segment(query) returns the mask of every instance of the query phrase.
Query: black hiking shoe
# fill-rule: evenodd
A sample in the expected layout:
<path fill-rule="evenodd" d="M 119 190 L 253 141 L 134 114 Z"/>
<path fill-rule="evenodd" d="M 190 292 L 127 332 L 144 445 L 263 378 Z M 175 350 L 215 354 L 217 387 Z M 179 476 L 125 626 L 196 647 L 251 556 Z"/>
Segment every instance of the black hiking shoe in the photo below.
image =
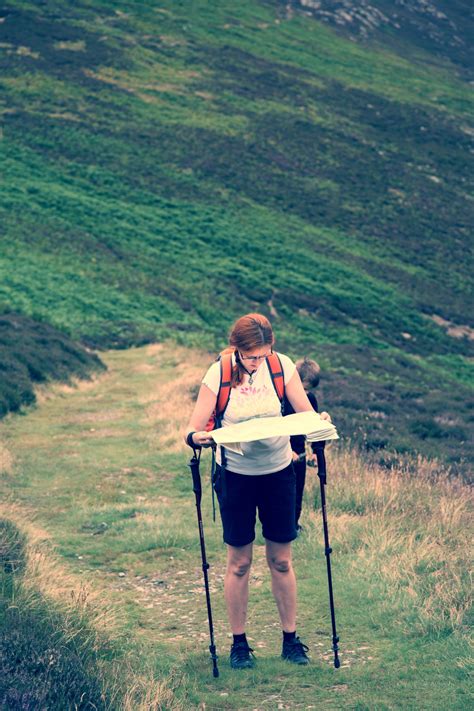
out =
<path fill-rule="evenodd" d="M 284 641 L 281 655 L 283 659 L 298 665 L 307 665 L 310 661 L 306 653 L 310 650 L 306 645 L 302 643 L 299 637 L 296 637 L 289 641 Z"/>
<path fill-rule="evenodd" d="M 236 669 L 252 668 L 255 664 L 253 650 L 249 646 L 246 640 L 240 642 L 236 642 L 232 644 L 230 652 L 230 664 L 231 668 Z"/>

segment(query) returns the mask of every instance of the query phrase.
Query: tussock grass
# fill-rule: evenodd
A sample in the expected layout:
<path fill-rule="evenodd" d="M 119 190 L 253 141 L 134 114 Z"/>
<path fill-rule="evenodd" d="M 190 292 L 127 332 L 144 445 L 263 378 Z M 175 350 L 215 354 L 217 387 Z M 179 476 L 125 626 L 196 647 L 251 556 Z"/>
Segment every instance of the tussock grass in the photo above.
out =
<path fill-rule="evenodd" d="M 183 674 L 178 671 L 175 671 L 168 676 L 167 681 L 155 682 L 150 682 L 150 679 L 146 677 L 136 677 L 134 681 L 126 692 L 121 702 L 120 708 L 124 711 L 187 711 L 186 706 L 176 698 L 173 689 L 183 682 Z"/>
<path fill-rule="evenodd" d="M 328 451 L 329 470 L 336 473 L 328 478 L 331 513 L 331 531 L 342 548 L 355 554 L 349 567 L 351 575 L 368 578 L 383 589 L 387 607 L 397 606 L 400 613 L 399 624 L 405 634 L 445 634 L 462 631 L 472 604 L 471 572 L 472 568 L 471 527 L 473 500 L 470 488 L 440 469 L 439 463 L 418 457 L 415 470 L 412 465 L 387 470 L 379 466 L 366 463 L 359 452 L 334 448 Z M 315 510 L 320 504 L 318 477 L 312 477 L 307 493 Z"/>
<path fill-rule="evenodd" d="M 156 390 L 146 395 L 146 401 L 152 400 L 152 403 L 147 406 L 146 415 L 149 422 L 157 428 L 159 446 L 173 453 L 187 451 L 182 439 L 182 433 L 189 419 L 203 374 L 215 357 L 203 351 L 192 351 L 183 347 L 174 347 L 175 367 L 166 382 L 160 382 Z"/>
<path fill-rule="evenodd" d="M 11 474 L 13 470 L 14 459 L 11 453 L 6 445 L 0 440 L 0 472 L 3 474 Z"/>

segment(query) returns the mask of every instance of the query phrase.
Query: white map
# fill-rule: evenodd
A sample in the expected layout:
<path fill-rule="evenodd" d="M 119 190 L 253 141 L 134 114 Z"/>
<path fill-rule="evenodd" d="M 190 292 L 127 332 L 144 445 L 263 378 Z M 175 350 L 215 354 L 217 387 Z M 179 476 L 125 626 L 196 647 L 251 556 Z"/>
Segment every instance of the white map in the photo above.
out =
<path fill-rule="evenodd" d="M 321 418 L 319 414 L 314 412 L 297 413 L 283 417 L 279 416 L 271 417 L 253 418 L 237 424 L 223 427 L 212 431 L 212 437 L 217 444 L 223 445 L 227 448 L 237 453 L 242 454 L 240 443 L 249 442 L 279 436 L 306 435 L 309 442 L 339 439 L 335 425 Z"/>

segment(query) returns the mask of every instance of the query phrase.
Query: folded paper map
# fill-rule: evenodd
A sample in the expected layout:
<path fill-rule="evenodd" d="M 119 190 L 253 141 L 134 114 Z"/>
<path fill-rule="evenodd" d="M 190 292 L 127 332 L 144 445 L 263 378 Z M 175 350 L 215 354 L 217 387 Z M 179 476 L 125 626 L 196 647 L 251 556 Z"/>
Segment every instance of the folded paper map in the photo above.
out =
<path fill-rule="evenodd" d="M 223 445 L 227 448 L 242 455 L 241 443 L 281 436 L 306 435 L 309 442 L 339 439 L 335 426 L 331 423 L 321 418 L 319 414 L 313 411 L 297 413 L 283 417 L 273 417 L 253 418 L 237 424 L 220 428 L 212 431 L 212 437 L 217 444 Z"/>

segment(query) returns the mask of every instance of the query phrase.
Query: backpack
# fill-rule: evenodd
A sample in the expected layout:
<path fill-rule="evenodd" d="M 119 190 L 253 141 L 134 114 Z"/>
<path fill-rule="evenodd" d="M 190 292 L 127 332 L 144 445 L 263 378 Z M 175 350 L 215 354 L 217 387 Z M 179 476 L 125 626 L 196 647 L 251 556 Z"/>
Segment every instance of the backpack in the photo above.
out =
<path fill-rule="evenodd" d="M 220 355 L 217 360 L 220 362 L 220 382 L 215 409 L 210 418 L 206 426 L 206 431 L 211 431 L 221 426 L 223 417 L 229 401 L 231 392 L 232 368 L 232 352 L 227 352 Z M 283 407 L 285 393 L 284 376 L 282 365 L 277 353 L 273 352 L 266 358 L 266 361 L 276 393 Z"/>

